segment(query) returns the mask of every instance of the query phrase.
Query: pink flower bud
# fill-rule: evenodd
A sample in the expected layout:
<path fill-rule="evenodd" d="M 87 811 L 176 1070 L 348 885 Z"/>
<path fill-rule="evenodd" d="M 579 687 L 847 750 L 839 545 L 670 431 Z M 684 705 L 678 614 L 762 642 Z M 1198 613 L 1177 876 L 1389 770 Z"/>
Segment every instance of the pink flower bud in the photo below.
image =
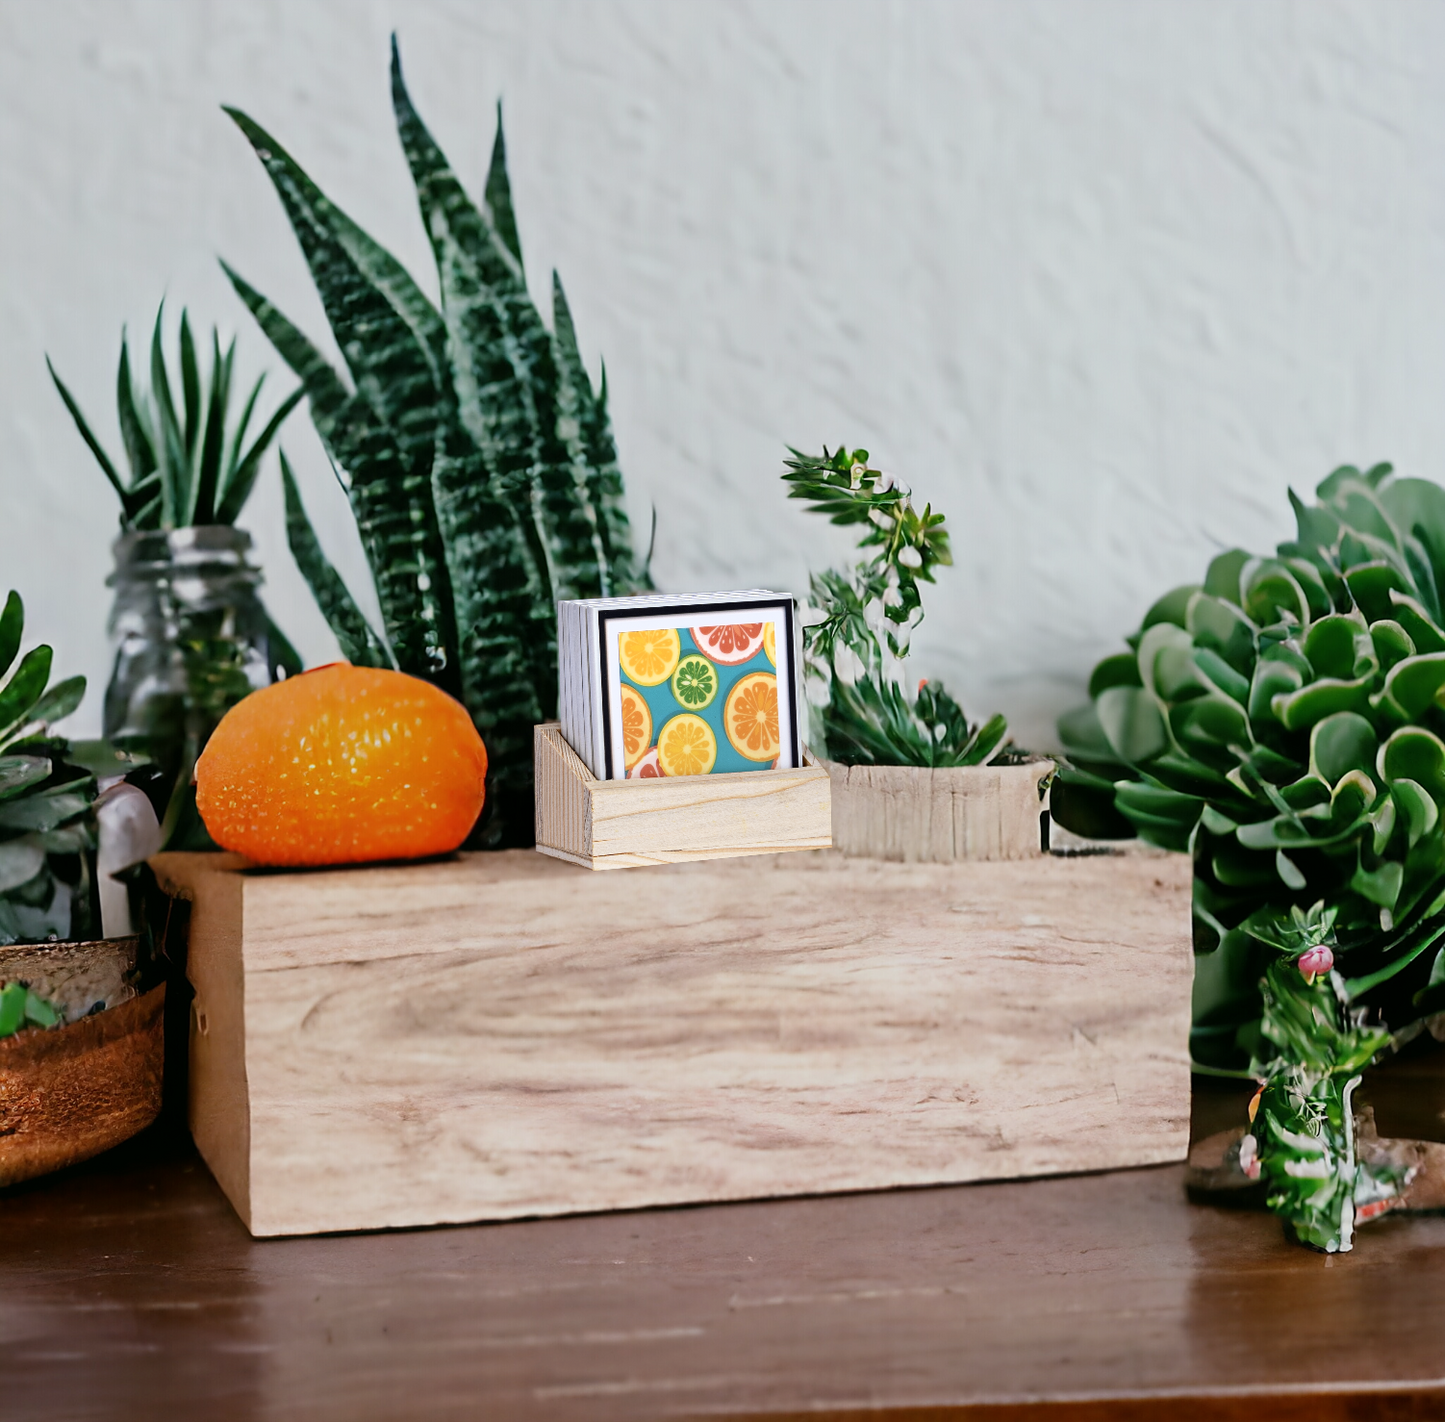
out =
<path fill-rule="evenodd" d="M 1328 946 L 1321 944 L 1311 948 L 1301 955 L 1297 962 L 1298 969 L 1308 982 L 1313 983 L 1316 977 L 1330 972 L 1334 964 L 1333 953 Z"/>
<path fill-rule="evenodd" d="M 1258 1153 L 1258 1143 L 1253 1134 L 1246 1134 L 1239 1143 L 1238 1156 L 1240 1168 L 1247 1178 L 1254 1180 L 1259 1178 L 1261 1171 L 1261 1165 Z"/>

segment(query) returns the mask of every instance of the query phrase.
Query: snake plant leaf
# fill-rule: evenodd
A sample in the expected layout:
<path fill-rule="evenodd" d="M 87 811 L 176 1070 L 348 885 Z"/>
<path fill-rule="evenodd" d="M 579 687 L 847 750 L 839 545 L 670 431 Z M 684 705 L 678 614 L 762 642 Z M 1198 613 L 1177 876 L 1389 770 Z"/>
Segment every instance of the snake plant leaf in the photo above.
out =
<path fill-rule="evenodd" d="M 225 524 L 233 523 L 250 496 L 260 472 L 264 457 L 285 419 L 307 393 L 302 385 L 283 401 L 223 484 L 215 521 Z"/>
<path fill-rule="evenodd" d="M 247 430 L 266 378 L 264 372 L 257 379 L 242 408 L 228 446 L 225 468 L 221 482 L 222 494 L 232 481 L 242 458 L 242 450 Z"/>
<path fill-rule="evenodd" d="M 512 200 L 506 162 L 506 151 L 502 118 L 502 107 L 499 99 L 496 108 L 496 130 L 484 192 L 489 217 L 494 228 L 521 268 L 523 264 L 522 253 Z M 393 35 L 393 52 L 395 57 L 395 39 Z M 396 61 L 399 72 L 399 57 Z"/>
<path fill-rule="evenodd" d="M 352 392 L 299 329 L 237 273 L 222 263 L 233 285 L 283 359 L 301 379 L 310 401 L 313 422 L 331 458 L 348 476 L 347 490 L 375 581 L 389 643 L 401 669 L 431 681 L 455 695 L 460 688 L 451 582 L 432 487 L 435 469 L 410 467 L 389 428 L 360 391 Z"/>
<path fill-rule="evenodd" d="M 198 427 L 191 437 L 191 457 L 194 472 L 190 492 L 190 505 L 185 514 L 185 524 L 209 524 L 214 522 L 220 478 L 228 389 L 223 379 L 225 364 L 219 345 L 219 334 L 213 328 L 212 376 L 203 416 L 198 416 Z M 195 399 L 199 402 L 199 375 Z"/>
<path fill-rule="evenodd" d="M 52 648 L 43 644 L 32 649 L 23 658 L 8 682 L 0 693 L 0 735 L 29 720 L 29 713 L 42 696 L 49 678 L 52 660 Z"/>
<path fill-rule="evenodd" d="M 68 388 L 61 379 L 47 356 L 46 363 L 52 379 L 79 432 L 124 504 L 128 498 L 129 490 L 106 452 L 93 432 Z"/>
<path fill-rule="evenodd" d="M 556 386 L 552 339 L 526 290 L 519 264 L 487 217 L 474 206 L 409 99 L 393 45 L 393 95 L 404 151 L 413 173 L 422 214 L 438 265 L 449 362 L 460 421 L 481 451 L 491 476 L 506 485 L 505 498 L 522 496 L 517 476 L 525 475 L 532 522 L 544 557 L 543 574 L 554 599 L 599 596 L 607 573 L 605 558 L 599 557 L 595 515 L 587 505 L 586 490 L 578 487 L 565 445 L 557 437 Z M 554 631 L 542 643 L 543 668 L 552 664 Z"/>
<path fill-rule="evenodd" d="M 389 299 L 362 272 L 338 236 L 332 219 L 333 205 L 270 134 L 239 110 L 227 107 L 226 112 L 248 138 L 272 180 L 306 258 L 329 321 L 355 384 L 389 427 L 412 472 L 429 470 L 433 450 L 438 396 L 434 367 L 409 323 L 403 319 Z"/>
<path fill-rule="evenodd" d="M 128 346 L 128 334 L 123 327 L 120 357 L 117 374 L 117 409 L 122 438 L 131 468 L 132 483 L 129 495 L 133 500 L 142 483 L 158 469 L 154 433 L 136 402 Z M 122 492 L 122 503 L 128 513 L 133 512 L 126 492 Z"/>
<path fill-rule="evenodd" d="M 151 379 L 158 420 L 158 465 L 162 478 L 162 518 L 167 527 L 184 526 L 183 512 L 191 505 L 191 469 L 185 446 L 184 435 L 174 406 L 162 344 L 162 321 L 164 304 L 158 310 L 151 346 Z"/>
<path fill-rule="evenodd" d="M 179 329 L 179 347 L 183 400 L 183 420 L 182 427 L 183 443 L 188 462 L 194 462 L 203 422 L 200 389 L 200 379 L 193 336 L 190 328 L 187 311 L 183 309 Z"/>
<path fill-rule="evenodd" d="M 626 594 L 652 589 L 651 576 L 637 563 L 624 485 L 608 413 L 605 365 L 602 374 L 600 390 L 595 393 L 582 361 L 571 312 L 559 275 L 553 271 L 553 314 L 557 354 L 559 431 L 572 417 L 574 402 L 586 482 L 587 501 L 604 551 L 605 565 L 610 573 L 606 595 Z M 570 423 L 564 433 L 570 437 Z"/>
<path fill-rule="evenodd" d="M 355 603 L 340 576 L 324 554 L 305 511 L 291 467 L 282 450 L 280 456 L 285 504 L 288 545 L 319 606 L 336 636 L 344 657 L 354 665 L 392 669 L 396 665 L 385 647 Z"/>

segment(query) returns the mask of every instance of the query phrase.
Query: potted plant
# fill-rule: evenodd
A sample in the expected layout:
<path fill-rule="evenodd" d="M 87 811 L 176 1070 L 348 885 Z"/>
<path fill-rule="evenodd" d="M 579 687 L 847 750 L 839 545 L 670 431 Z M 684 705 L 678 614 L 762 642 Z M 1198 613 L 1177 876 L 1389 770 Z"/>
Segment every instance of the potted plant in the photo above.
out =
<path fill-rule="evenodd" d="M 1049 761 L 1013 750 L 1002 714 L 976 726 L 938 681 L 923 679 L 911 693 L 906 666 L 912 632 L 924 620 L 920 583 L 934 581 L 935 569 L 952 563 L 943 514 L 913 509 L 909 488 L 870 464 L 867 450 L 842 447 L 817 459 L 792 450 L 785 475 L 791 497 L 803 499 L 836 524 L 861 528 L 860 549 L 873 551 L 851 569 L 826 571 L 811 578 L 811 607 L 804 616 L 805 683 L 813 744 L 829 757 L 835 845 L 845 853 L 908 861 L 1031 857 L 1041 852 L 1041 800 L 1053 768 Z"/>
<path fill-rule="evenodd" d="M 472 202 L 410 101 L 393 41 L 392 96 L 399 134 L 437 266 L 440 306 L 434 305 L 402 266 L 328 199 L 278 143 L 243 112 L 227 109 L 266 167 L 296 233 L 350 375 L 349 385 L 289 319 L 227 265 L 232 283 L 278 351 L 303 382 L 315 427 L 347 490 L 373 578 L 384 625 L 371 627 L 315 539 L 290 470 L 283 462 L 290 546 L 347 658 L 359 665 L 390 667 L 427 679 L 464 702 L 490 753 L 486 805 L 475 841 L 488 848 L 533 842 L 533 726 L 555 718 L 557 689 L 555 600 L 636 591 L 652 586 L 646 567 L 635 556 L 608 414 L 606 381 L 595 391 L 582 363 L 561 280 L 552 275 L 553 324 L 549 332 L 528 293 L 508 181 L 500 116 L 483 202 Z"/>
<path fill-rule="evenodd" d="M 52 379 L 83 438 L 119 497 L 121 534 L 114 544 L 113 602 L 109 624 L 116 657 L 104 704 L 103 732 L 112 744 L 150 759 L 156 782 L 149 788 L 163 810 L 165 836 L 174 848 L 209 846 L 195 811 L 190 776 L 197 757 L 224 711 L 251 690 L 301 668 L 300 658 L 264 610 L 259 594 L 261 572 L 249 562 L 250 534 L 234 526 L 257 480 L 265 454 L 303 391 L 288 395 L 249 445 L 245 440 L 264 381 L 260 377 L 234 416 L 233 383 L 234 340 L 223 353 L 218 332 L 212 331 L 210 367 L 203 378 L 187 314 L 182 312 L 179 330 L 180 398 L 176 397 L 162 347 L 163 306 L 157 313 L 150 351 L 150 390 L 135 385 L 124 331 L 117 378 L 118 417 L 130 472 L 126 478 L 93 432 L 74 397 L 51 365 Z"/>
<path fill-rule="evenodd" d="M 155 1119 L 161 1104 L 164 987 L 155 964 L 135 937 L 104 938 L 97 873 L 97 777 L 75 759 L 69 742 L 52 728 L 82 700 L 86 679 L 77 676 L 48 687 L 52 648 L 38 645 L 16 663 L 23 632 L 23 604 L 12 590 L 0 615 L 0 863 L 0 1184 L 12 1183 L 88 1157 L 132 1135 Z"/>
<path fill-rule="evenodd" d="M 1197 1070 L 1255 1080 L 1259 1086 L 1236 1157 L 1241 1172 L 1266 1183 L 1268 1202 L 1299 1241 L 1326 1251 L 1350 1249 L 1356 1223 L 1402 1203 L 1408 1173 L 1389 1153 L 1364 1149 L 1352 1097 L 1363 1070 L 1405 1044 L 1445 1003 L 1445 492 L 1423 479 L 1394 479 L 1390 465 L 1341 467 L 1320 484 L 1312 506 L 1292 495 L 1298 534 L 1269 557 L 1233 549 L 1213 559 L 1202 583 L 1174 589 L 1153 605 L 1125 651 L 1100 661 L 1090 680 L 1090 702 L 1059 721 L 1067 761 L 1053 791 L 1053 813 L 1066 827 L 1091 837 L 1132 836 L 1193 856 L 1196 965 L 1192 1051 Z"/>

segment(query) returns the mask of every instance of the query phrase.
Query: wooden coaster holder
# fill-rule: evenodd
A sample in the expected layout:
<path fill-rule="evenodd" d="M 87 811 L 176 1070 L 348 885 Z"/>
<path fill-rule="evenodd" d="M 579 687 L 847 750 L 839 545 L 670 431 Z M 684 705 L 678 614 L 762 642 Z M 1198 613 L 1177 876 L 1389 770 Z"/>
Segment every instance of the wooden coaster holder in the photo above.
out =
<path fill-rule="evenodd" d="M 535 727 L 536 848 L 544 854 L 597 870 L 831 847 L 832 842 L 831 793 L 829 773 L 806 749 L 799 769 L 616 781 L 599 781 L 564 738 L 557 722 Z"/>

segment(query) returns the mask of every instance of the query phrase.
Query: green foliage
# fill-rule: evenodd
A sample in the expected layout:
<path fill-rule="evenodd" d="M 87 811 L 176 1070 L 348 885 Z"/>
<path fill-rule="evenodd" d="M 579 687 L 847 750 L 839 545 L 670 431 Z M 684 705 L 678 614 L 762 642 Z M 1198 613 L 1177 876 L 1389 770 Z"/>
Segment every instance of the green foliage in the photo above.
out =
<path fill-rule="evenodd" d="M 166 530 L 195 525 L 234 525 L 254 487 L 265 454 L 285 419 L 304 393 L 300 388 L 285 399 L 249 446 L 244 442 L 265 377 L 259 378 L 243 404 L 233 428 L 227 428 L 232 409 L 234 339 L 223 354 L 218 331 L 213 329 L 209 370 L 203 383 L 187 312 L 182 313 L 179 332 L 180 400 L 176 400 L 162 346 L 163 303 L 157 314 L 150 348 L 150 391 L 138 388 L 132 377 L 127 337 L 123 330 L 117 382 L 118 417 L 129 468 L 129 479 L 122 475 L 90 427 L 74 397 L 47 360 L 52 378 L 78 429 L 120 498 L 122 531 Z"/>
<path fill-rule="evenodd" d="M 35 646 L 16 663 L 23 636 L 24 607 L 18 594 L 11 590 L 0 616 L 0 803 L 0 944 L 87 937 L 100 927 L 91 863 L 96 842 L 93 806 L 97 788 L 93 773 L 70 760 L 69 744 L 49 727 L 76 709 L 85 693 L 85 678 L 77 676 L 49 686 L 52 651 L 48 645 Z"/>
<path fill-rule="evenodd" d="M 55 1004 L 37 994 L 23 982 L 13 981 L 0 986 L 0 1039 L 11 1036 L 26 1028 L 49 1028 L 60 1025 L 62 1014 Z"/>
<path fill-rule="evenodd" d="M 919 582 L 934 582 L 934 569 L 952 562 L 943 515 L 913 509 L 909 490 L 886 473 L 869 467 L 867 450 L 840 448 L 817 459 L 792 450 L 783 479 L 790 485 L 789 497 L 802 499 L 835 524 L 862 528 L 859 548 L 877 550 L 847 573 L 831 570 L 811 577 L 811 599 L 816 611 L 805 633 L 807 685 L 816 739 L 832 758 L 846 764 L 894 764 L 943 767 L 985 764 L 1002 751 L 1008 726 L 1002 715 L 971 727 L 963 710 L 936 681 L 922 681 L 912 698 L 905 692 L 901 663 L 908 654 L 912 631 L 924 618 Z"/>
<path fill-rule="evenodd" d="M 228 110 L 264 164 L 302 247 L 350 378 L 349 384 L 290 321 L 228 266 L 234 286 L 282 357 L 303 382 L 315 427 L 346 488 L 376 587 L 384 626 L 371 628 L 312 533 L 294 479 L 286 472 L 288 535 L 294 556 L 349 659 L 359 664 L 390 666 L 426 678 L 464 701 L 490 753 L 484 844 L 529 843 L 532 831 L 532 726 L 554 715 L 557 690 L 555 600 L 627 593 L 651 587 L 648 571 L 635 560 L 607 407 L 606 382 L 595 391 L 583 367 L 562 286 L 553 274 L 553 326 L 549 332 L 527 291 L 508 181 L 500 116 L 483 203 L 473 204 L 410 101 L 393 41 L 392 98 L 398 129 L 436 264 L 440 306 L 435 306 L 401 265 L 332 203 L 276 141 L 242 112 Z"/>
<path fill-rule="evenodd" d="M 1422 480 L 1392 479 L 1390 465 L 1339 468 L 1319 486 L 1313 506 L 1291 495 L 1299 532 L 1270 557 L 1233 550 L 1213 559 L 1202 583 L 1176 589 L 1154 605 L 1125 653 L 1101 661 L 1090 682 L 1091 703 L 1060 719 L 1059 732 L 1071 764 L 1061 772 L 1053 803 L 1055 818 L 1077 832 L 1127 834 L 1193 855 L 1196 976 L 1192 1049 L 1197 1063 L 1226 1072 L 1277 1061 L 1296 1096 L 1344 1101 L 1344 1082 L 1390 1039 L 1381 1032 L 1358 1040 L 1375 1043 L 1360 1061 L 1350 1033 L 1314 1014 L 1298 1030 L 1281 1035 L 1282 1014 L 1298 987 L 1278 961 L 1308 904 L 1326 911 L 1342 1023 L 1369 1009 L 1397 1032 L 1445 1004 L 1445 631 L 1440 590 L 1445 584 L 1445 489 Z M 1305 1222 L 1303 1197 L 1281 1177 L 1273 1196 L 1303 1238 L 1325 1227 Z M 1333 1211 L 1353 1191 L 1339 1150 L 1332 1153 Z M 1265 1097 L 1268 1132 L 1287 1129 L 1284 1096 Z M 1262 1160 L 1270 1172 L 1270 1137 L 1261 1142 Z M 1320 1059 L 1304 1060 L 1310 1042 Z"/>

